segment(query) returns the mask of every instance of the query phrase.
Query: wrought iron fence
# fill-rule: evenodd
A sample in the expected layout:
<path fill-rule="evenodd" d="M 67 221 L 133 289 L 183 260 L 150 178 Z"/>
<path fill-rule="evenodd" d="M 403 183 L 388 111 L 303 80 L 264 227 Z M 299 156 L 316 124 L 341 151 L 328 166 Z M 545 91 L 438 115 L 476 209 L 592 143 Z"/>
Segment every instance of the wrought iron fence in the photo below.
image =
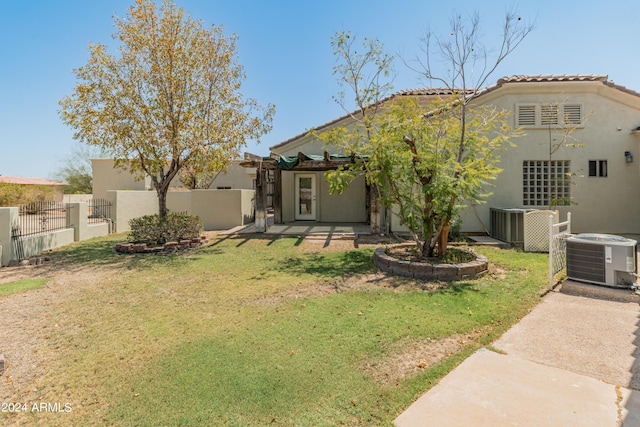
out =
<path fill-rule="evenodd" d="M 88 224 L 95 224 L 103 222 L 109 222 L 111 219 L 111 208 L 112 204 L 108 200 L 104 199 L 92 199 L 88 204 L 88 213 L 87 220 Z"/>
<path fill-rule="evenodd" d="M 19 227 L 12 233 L 16 237 L 21 237 L 38 234 L 69 228 L 71 227 L 70 214 L 66 204 L 62 202 L 35 202 L 19 206 Z"/>

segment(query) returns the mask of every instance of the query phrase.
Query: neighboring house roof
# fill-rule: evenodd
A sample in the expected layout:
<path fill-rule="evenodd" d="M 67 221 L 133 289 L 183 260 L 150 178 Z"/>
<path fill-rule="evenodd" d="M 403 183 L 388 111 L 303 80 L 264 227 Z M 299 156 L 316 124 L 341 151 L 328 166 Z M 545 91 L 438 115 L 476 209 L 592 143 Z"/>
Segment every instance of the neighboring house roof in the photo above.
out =
<path fill-rule="evenodd" d="M 468 89 L 468 94 L 476 98 L 484 95 L 500 88 L 505 84 L 512 83 L 539 83 L 562 82 L 601 82 L 605 85 L 629 94 L 640 97 L 640 92 L 632 90 L 608 80 L 608 75 L 600 74 L 552 74 L 548 75 L 520 75 L 506 76 L 498 80 L 496 84 L 480 90 Z M 445 96 L 453 94 L 456 91 L 448 88 L 418 88 L 402 90 L 380 100 L 379 103 L 383 103 L 397 97 L 410 96 Z M 316 131 L 329 127 L 357 113 L 357 110 L 346 114 L 315 128 Z M 311 131 L 306 131 L 269 148 L 272 150 L 280 148 L 307 135 Z"/>
<path fill-rule="evenodd" d="M 24 185 L 34 185 L 57 186 L 62 186 L 66 185 L 65 183 L 44 178 L 20 177 L 4 176 L 0 176 L 0 183 L 4 183 Z"/>

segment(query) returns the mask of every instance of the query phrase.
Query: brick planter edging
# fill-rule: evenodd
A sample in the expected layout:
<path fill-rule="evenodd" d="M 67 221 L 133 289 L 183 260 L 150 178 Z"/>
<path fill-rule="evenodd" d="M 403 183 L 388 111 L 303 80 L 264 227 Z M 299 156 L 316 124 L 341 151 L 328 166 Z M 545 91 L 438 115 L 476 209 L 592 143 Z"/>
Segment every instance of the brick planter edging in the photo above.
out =
<path fill-rule="evenodd" d="M 454 281 L 458 280 L 471 279 L 483 274 L 488 270 L 488 260 L 485 256 L 473 253 L 477 258 L 470 262 L 454 264 L 437 264 L 400 260 L 391 256 L 386 253 L 387 247 L 380 247 L 375 250 L 373 258 L 373 263 L 381 270 L 396 275 L 423 280 Z M 392 247 L 405 246 L 409 246 L 413 244 L 399 244 Z"/>
<path fill-rule="evenodd" d="M 202 236 L 198 238 L 191 239 L 174 242 L 168 242 L 161 246 L 151 247 L 144 243 L 118 243 L 115 248 L 116 252 L 121 253 L 167 253 L 196 248 L 208 243 L 206 236 Z"/>

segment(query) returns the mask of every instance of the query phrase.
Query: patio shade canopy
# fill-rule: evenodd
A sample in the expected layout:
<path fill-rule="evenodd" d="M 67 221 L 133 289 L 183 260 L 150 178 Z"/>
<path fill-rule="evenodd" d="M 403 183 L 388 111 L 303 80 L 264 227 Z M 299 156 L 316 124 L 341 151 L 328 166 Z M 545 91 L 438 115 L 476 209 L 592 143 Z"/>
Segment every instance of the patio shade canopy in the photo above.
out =
<path fill-rule="evenodd" d="M 245 153 L 245 161 L 240 164 L 244 167 L 252 167 L 269 169 L 292 170 L 303 170 L 307 171 L 314 170 L 320 171 L 327 170 L 333 170 L 343 165 L 355 162 L 356 156 L 333 155 L 326 152 L 322 155 L 307 155 L 299 152 L 297 156 L 285 156 L 272 154 L 272 157 L 262 157 Z M 366 162 L 366 157 L 359 157 Z"/>

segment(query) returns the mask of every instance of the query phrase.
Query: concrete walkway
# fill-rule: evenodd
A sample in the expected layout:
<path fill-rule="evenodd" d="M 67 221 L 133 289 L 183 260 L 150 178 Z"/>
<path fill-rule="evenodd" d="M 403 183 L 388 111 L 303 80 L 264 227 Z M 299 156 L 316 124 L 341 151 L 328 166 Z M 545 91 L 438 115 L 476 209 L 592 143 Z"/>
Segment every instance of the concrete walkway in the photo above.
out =
<path fill-rule="evenodd" d="M 505 354 L 483 349 L 471 356 L 413 404 L 394 421 L 398 427 L 467 427 L 502 426 L 539 427 L 548 426 L 639 427 L 640 422 L 640 306 L 637 301 L 618 301 L 552 292 L 528 315 L 494 343 L 494 347 Z"/>

